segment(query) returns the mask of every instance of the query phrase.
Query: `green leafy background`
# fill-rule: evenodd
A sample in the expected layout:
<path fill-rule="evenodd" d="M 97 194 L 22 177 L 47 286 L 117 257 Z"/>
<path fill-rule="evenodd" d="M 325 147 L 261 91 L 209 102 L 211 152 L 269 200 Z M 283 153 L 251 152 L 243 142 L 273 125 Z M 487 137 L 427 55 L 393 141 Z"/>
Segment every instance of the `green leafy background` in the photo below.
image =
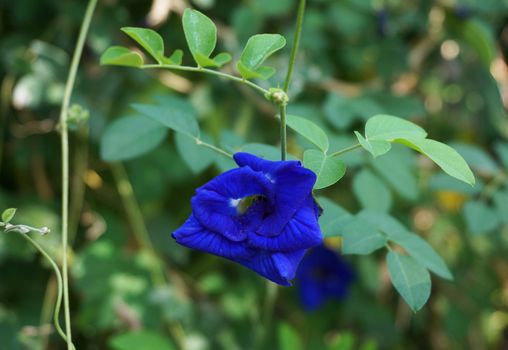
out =
<path fill-rule="evenodd" d="M 189 51 L 182 23 L 183 7 L 160 8 L 161 1 L 99 1 L 85 49 L 72 102 L 89 111 L 89 122 L 74 125 L 72 134 L 71 285 L 74 332 L 77 349 L 190 349 L 254 349 L 257 339 L 268 338 L 271 349 L 497 349 L 507 345 L 508 313 L 508 121 L 502 97 L 508 86 L 506 23 L 508 7 L 502 0 L 434 1 L 308 0 L 298 60 L 289 93 L 288 117 L 290 158 L 298 158 L 319 174 L 316 192 L 324 213 L 320 220 L 328 247 L 344 253 L 358 275 L 347 298 L 312 313 L 304 312 L 297 299 L 298 286 L 279 289 L 268 330 L 263 309 L 267 298 L 265 281 L 245 269 L 227 261 L 177 246 L 169 236 L 190 214 L 189 201 L 196 187 L 235 165 L 227 158 L 197 144 L 216 145 L 230 153 L 242 150 L 278 160 L 278 122 L 275 108 L 258 93 L 242 85 L 198 73 L 134 69 L 146 63 L 221 68 L 267 87 L 280 85 L 286 72 L 290 48 L 276 32 L 292 43 L 296 1 L 238 1 L 196 0 L 187 4 L 211 18 L 217 27 L 217 43 Z M 53 229 L 50 235 L 34 238 L 60 262 L 59 238 L 60 152 L 57 120 L 66 74 L 85 6 L 84 1 L 24 0 L 0 3 L 0 209 L 19 208 L 12 222 Z M 0 235 L 0 349 L 64 349 L 64 345 L 51 330 L 51 307 L 57 288 L 48 265 L 19 236 L 9 233 Z M 137 218 L 124 194 L 133 190 L 149 239 L 160 259 L 147 252 Z M 401 117 L 425 129 L 402 123 L 391 127 L 389 136 L 382 129 L 389 122 L 382 115 Z M 472 167 L 475 182 L 455 153 L 429 140 L 450 144 Z M 213 40 L 213 28 L 198 15 L 193 24 Z M 360 142 L 364 146 L 336 158 L 330 154 Z M 263 62 L 253 60 L 249 53 L 264 45 Z M 150 27 L 158 33 L 139 31 L 136 27 Z M 120 63 L 131 68 L 99 65 Z M 250 39 L 258 33 L 274 34 Z"/>

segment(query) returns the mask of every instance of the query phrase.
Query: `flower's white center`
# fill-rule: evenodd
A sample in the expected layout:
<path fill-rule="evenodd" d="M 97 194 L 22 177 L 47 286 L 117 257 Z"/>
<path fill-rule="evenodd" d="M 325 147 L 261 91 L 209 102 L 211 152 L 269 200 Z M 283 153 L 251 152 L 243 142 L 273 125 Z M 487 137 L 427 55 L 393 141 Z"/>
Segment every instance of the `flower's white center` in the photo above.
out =
<path fill-rule="evenodd" d="M 235 208 L 240 204 L 241 200 L 242 199 L 237 199 L 231 198 L 229 202 L 230 206 Z"/>

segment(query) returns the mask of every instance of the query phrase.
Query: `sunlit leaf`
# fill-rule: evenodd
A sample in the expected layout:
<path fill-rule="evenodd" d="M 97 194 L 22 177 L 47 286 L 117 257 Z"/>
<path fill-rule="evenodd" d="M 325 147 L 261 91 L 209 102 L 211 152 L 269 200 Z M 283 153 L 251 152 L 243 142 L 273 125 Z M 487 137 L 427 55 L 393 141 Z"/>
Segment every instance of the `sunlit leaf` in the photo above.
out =
<path fill-rule="evenodd" d="M 102 55 L 100 59 L 100 65 L 115 65 L 124 66 L 139 67 L 143 65 L 143 59 L 139 53 L 130 50 L 124 47 L 118 46 L 112 46 L 105 51 Z"/>
<path fill-rule="evenodd" d="M 285 46 L 286 42 L 285 38 L 278 34 L 258 34 L 250 37 L 241 55 L 240 60 L 237 64 L 237 68 L 243 78 L 247 79 L 254 78 L 260 78 L 267 79 L 276 71 L 270 67 L 263 67 L 262 64 L 268 57 Z"/>
<path fill-rule="evenodd" d="M 16 213 L 17 209 L 15 208 L 9 208 L 5 210 L 4 210 L 1 215 L 2 222 L 5 224 L 9 223 L 14 217 Z"/>
<path fill-rule="evenodd" d="M 161 57 L 164 57 L 164 43 L 162 37 L 158 33 L 151 29 L 145 28 L 128 27 L 124 27 L 120 29 L 129 36 L 146 50 L 157 62 L 162 63 Z"/>
<path fill-rule="evenodd" d="M 429 139 L 411 138 L 406 138 L 402 140 L 397 141 L 408 146 L 427 156 L 432 160 L 445 172 L 449 175 L 467 183 L 474 186 L 475 180 L 474 175 L 465 160 L 461 157 L 459 153 L 449 146 L 434 140 Z"/>

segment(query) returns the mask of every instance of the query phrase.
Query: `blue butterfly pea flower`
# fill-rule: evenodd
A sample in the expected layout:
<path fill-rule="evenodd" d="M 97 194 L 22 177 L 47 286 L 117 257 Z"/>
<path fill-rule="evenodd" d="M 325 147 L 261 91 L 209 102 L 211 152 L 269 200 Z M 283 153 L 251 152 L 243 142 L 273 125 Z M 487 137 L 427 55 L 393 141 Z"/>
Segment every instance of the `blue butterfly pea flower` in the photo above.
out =
<path fill-rule="evenodd" d="M 351 266 L 341 258 L 339 254 L 322 245 L 311 250 L 301 263 L 297 275 L 300 299 L 301 303 L 306 310 L 312 311 L 318 308 L 329 299 L 342 299 L 346 297 L 350 284 L 355 280 L 355 274 Z"/>
<path fill-rule="evenodd" d="M 198 189 L 191 201 L 192 213 L 185 223 L 171 235 L 179 244 L 232 260 L 281 285 L 289 286 L 296 273 L 296 269 L 307 250 L 322 243 L 322 236 L 318 223 L 319 210 L 312 196 L 312 189 L 317 177 L 313 172 L 303 167 L 299 161 L 268 161 L 247 153 L 235 153 L 234 158 L 239 167 L 225 172 Z"/>

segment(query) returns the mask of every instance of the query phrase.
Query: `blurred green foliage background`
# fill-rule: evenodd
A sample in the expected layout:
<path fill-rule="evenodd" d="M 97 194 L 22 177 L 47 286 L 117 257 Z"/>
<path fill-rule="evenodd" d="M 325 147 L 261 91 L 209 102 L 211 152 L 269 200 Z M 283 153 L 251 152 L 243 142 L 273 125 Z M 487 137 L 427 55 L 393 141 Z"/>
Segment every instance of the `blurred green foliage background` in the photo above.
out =
<path fill-rule="evenodd" d="M 424 127 L 432 138 L 452 144 L 466 159 L 476 174 L 477 184 L 471 188 L 437 171 L 429 161 L 402 147 L 375 160 L 360 150 L 345 156 L 349 171 L 339 184 L 323 192 L 353 214 L 363 208 L 388 211 L 422 236 L 444 257 L 456 278 L 452 282 L 435 279 L 430 303 L 414 315 L 389 284 L 383 254 L 348 257 L 358 276 L 345 301 L 333 301 L 313 313 L 304 312 L 297 298 L 298 286 L 280 289 L 272 312 L 267 316 L 263 309 L 271 301 L 264 281 L 248 270 L 221 259 L 177 246 L 169 235 L 188 215 L 194 190 L 223 169 L 220 159 L 171 134 L 154 151 L 121 164 L 109 164 L 100 159 L 99 143 L 106 126 L 116 118 L 134 114 L 129 104 L 171 98 L 176 94 L 190 100 L 209 139 L 219 144 L 264 143 L 278 145 L 278 124 L 273 106 L 252 90 L 233 83 L 201 75 L 98 66 L 99 56 L 111 45 L 135 46 L 119 31 L 122 26 L 146 26 L 158 30 L 171 50 L 186 47 L 180 21 L 181 12 L 190 5 L 209 15 L 219 27 L 219 46 L 238 56 L 249 36 L 262 32 L 282 34 L 291 41 L 296 10 L 295 0 L 224 0 L 166 1 L 102 0 L 95 12 L 72 100 L 89 111 L 89 123 L 76 124 L 71 136 L 72 166 L 71 211 L 72 271 L 72 307 L 75 343 L 79 349 L 189 349 L 251 349 L 264 331 L 272 349 L 508 349 L 508 121 L 505 106 L 508 90 L 508 2 L 504 0 L 308 0 L 300 52 L 291 88 L 289 112 L 311 119 L 326 129 L 335 150 L 356 143 L 352 130 L 362 131 L 365 120 L 377 112 L 407 118 Z M 2 0 L 0 8 L 0 208 L 18 207 L 17 222 L 52 228 L 50 236 L 35 238 L 59 260 L 59 242 L 60 151 L 57 119 L 69 62 L 87 2 L 76 0 Z M 50 326 L 56 283 L 46 263 L 17 235 L 0 235 L 0 349 L 64 349 Z M 270 59 L 279 72 L 271 80 L 273 86 L 283 80 L 289 56 L 289 47 Z M 289 152 L 299 157 L 306 141 L 290 133 Z M 340 239 L 328 239 L 327 245 L 340 249 Z M 164 265 L 150 253 L 154 249 Z M 193 64 L 187 52 L 183 61 Z"/>

